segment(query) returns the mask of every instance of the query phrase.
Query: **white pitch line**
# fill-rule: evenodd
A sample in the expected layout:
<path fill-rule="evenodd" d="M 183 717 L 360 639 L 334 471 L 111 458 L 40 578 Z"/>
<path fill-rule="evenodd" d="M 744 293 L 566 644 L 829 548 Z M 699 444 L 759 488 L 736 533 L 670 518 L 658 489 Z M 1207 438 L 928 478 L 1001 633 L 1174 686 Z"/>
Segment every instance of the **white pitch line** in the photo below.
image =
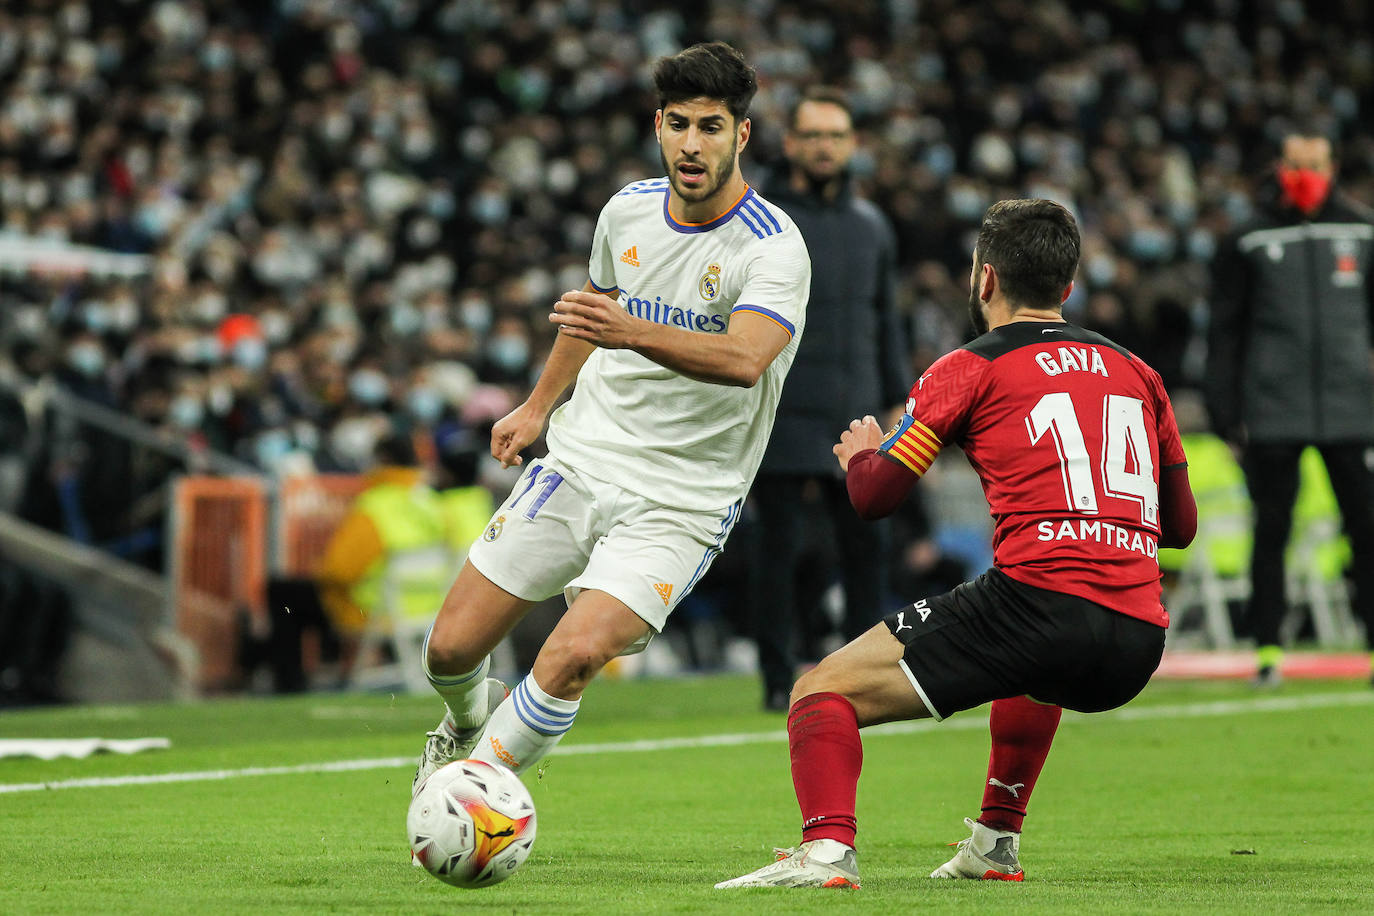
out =
<path fill-rule="evenodd" d="M 0 784 L 0 794 L 79 788 L 111 787 L 225 780 L 246 777 L 341 772 L 407 767 L 414 765 L 414 756 L 404 756 L 289 765 L 124 776 L 80 778 L 48 782 Z M 1088 714 L 1068 713 L 1075 722 L 1135 721 L 1297 711 L 1333 707 L 1374 705 L 1374 691 L 1364 690 L 1360 692 L 1154 706 L 1131 707 L 1106 713 Z M 778 729 L 769 731 L 559 746 L 553 753 L 558 756 L 646 752 L 679 749 L 692 749 L 780 742 L 787 741 L 787 731 Z M 986 715 L 971 715 L 938 723 L 928 720 L 890 723 L 865 729 L 863 735 L 906 735 L 918 732 L 981 729 L 987 727 Z"/>

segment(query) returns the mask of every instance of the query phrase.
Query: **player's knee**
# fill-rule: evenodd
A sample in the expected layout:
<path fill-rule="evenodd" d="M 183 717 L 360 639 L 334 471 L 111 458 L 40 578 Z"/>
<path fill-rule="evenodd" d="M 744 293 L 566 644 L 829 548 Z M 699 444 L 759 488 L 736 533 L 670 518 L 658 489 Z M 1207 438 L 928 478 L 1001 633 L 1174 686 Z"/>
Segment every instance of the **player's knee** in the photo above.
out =
<path fill-rule="evenodd" d="M 425 663 L 430 671 L 436 674 L 460 674 L 471 670 L 480 665 L 487 654 L 462 645 L 451 639 L 445 639 L 437 627 L 431 634 L 426 647 Z"/>
<path fill-rule="evenodd" d="M 581 691 L 595 678 L 613 655 L 596 638 L 588 636 L 547 642 L 540 654 L 538 682 L 545 691 L 554 696 L 565 697 L 580 695 Z"/>
<path fill-rule="evenodd" d="M 793 686 L 790 697 L 790 705 L 805 697 L 820 693 L 834 693 L 848 697 L 843 681 L 833 664 L 827 664 L 827 660 L 801 675 Z"/>

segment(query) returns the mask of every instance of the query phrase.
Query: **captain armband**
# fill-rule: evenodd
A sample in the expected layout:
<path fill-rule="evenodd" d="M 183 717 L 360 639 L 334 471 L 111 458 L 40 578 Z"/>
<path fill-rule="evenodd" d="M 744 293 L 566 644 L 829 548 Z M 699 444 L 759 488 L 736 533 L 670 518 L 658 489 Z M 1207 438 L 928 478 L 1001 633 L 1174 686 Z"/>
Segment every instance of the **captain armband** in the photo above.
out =
<path fill-rule="evenodd" d="M 942 443 L 936 434 L 909 414 L 904 414 L 893 429 L 888 433 L 877 452 L 907 467 L 919 477 L 927 471 L 942 447 Z"/>

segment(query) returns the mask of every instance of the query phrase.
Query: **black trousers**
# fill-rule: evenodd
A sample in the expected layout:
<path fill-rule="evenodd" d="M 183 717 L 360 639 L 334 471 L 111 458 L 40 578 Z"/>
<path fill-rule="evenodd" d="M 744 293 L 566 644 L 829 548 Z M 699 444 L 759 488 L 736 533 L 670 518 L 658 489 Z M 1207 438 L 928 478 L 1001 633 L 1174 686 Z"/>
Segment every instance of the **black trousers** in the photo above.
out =
<path fill-rule="evenodd" d="M 1299 483 L 1299 461 L 1304 445 L 1300 443 L 1253 443 L 1246 447 L 1242 462 L 1255 512 L 1249 614 L 1251 628 L 1258 645 L 1278 645 L 1280 627 L 1287 610 L 1284 557 L 1292 526 L 1292 514 Z M 1328 472 L 1341 514 L 1345 531 L 1352 544 L 1355 593 L 1352 607 L 1365 626 L 1368 639 L 1374 639 L 1374 470 L 1365 460 L 1370 444 L 1352 443 L 1318 446 Z"/>
<path fill-rule="evenodd" d="M 807 609 L 818 604 L 820 594 L 797 595 L 798 566 L 817 524 L 825 520 L 816 518 L 818 511 L 826 514 L 834 534 L 833 551 L 837 558 L 846 605 L 841 635 L 851 641 L 878 621 L 888 609 L 882 606 L 886 590 L 888 535 L 887 521 L 864 522 L 851 507 L 843 479 L 826 476 L 759 474 L 749 494 L 755 510 L 749 580 L 752 631 L 757 644 L 765 694 L 791 691 L 797 662 L 797 648 Z M 819 489 L 819 502 L 805 502 L 808 483 Z"/>

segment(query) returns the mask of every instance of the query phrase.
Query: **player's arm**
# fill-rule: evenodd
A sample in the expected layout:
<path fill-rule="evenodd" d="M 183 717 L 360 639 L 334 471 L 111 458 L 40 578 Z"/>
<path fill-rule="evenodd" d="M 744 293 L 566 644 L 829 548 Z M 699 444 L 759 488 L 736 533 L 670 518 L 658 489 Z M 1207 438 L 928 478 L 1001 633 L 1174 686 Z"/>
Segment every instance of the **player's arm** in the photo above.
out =
<path fill-rule="evenodd" d="M 1192 491 L 1186 464 L 1167 466 L 1161 469 L 1159 487 L 1160 517 L 1160 529 L 1159 547 L 1167 548 L 1185 548 L 1193 541 L 1197 530 L 1197 509 L 1194 495 Z"/>
<path fill-rule="evenodd" d="M 595 348 L 593 344 L 559 333 L 531 393 L 523 403 L 496 423 L 492 428 L 491 453 L 504 467 L 522 464 L 519 452 L 539 437 L 550 412 L 562 394 L 573 382 Z M 583 289 L 590 293 L 595 287 L 589 282 Z"/>
<path fill-rule="evenodd" d="M 909 415 L 905 414 L 885 440 L 881 430 L 873 416 L 853 421 L 832 450 L 847 474 L 846 485 L 851 502 L 860 518 L 874 520 L 890 515 L 903 501 L 938 452 L 938 439 Z M 921 456 L 913 460 L 912 442 L 931 440 L 937 443 L 933 451 L 921 446 Z"/>
<path fill-rule="evenodd" d="M 631 349 L 664 367 L 694 379 L 713 384 L 752 387 L 792 337 L 792 329 L 762 312 L 740 309 L 731 315 L 727 334 L 714 334 L 691 331 L 638 318 L 619 306 L 615 299 L 594 292 L 578 291 L 566 293 L 556 304 L 549 320 L 560 327 L 560 338 L 568 337 L 590 345 L 616 349 Z"/>

